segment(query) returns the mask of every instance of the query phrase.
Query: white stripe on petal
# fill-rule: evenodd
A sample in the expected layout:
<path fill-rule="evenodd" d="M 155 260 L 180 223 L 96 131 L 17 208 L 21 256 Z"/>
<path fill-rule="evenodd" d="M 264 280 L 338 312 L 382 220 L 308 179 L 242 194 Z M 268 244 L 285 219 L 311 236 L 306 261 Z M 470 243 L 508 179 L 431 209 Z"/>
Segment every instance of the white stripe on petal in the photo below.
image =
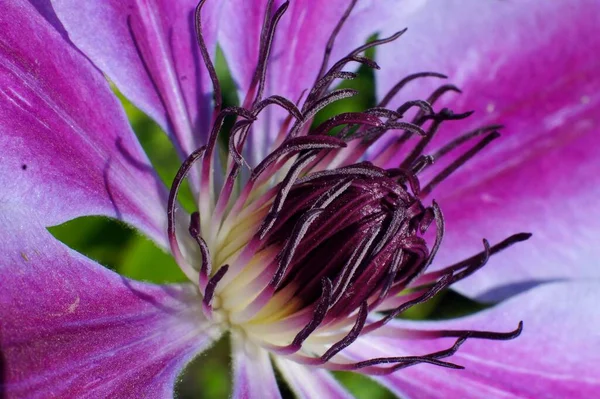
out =
<path fill-rule="evenodd" d="M 252 344 L 245 342 L 240 338 L 232 334 L 233 380 L 234 385 L 232 399 L 262 399 L 281 398 L 278 386 L 275 379 L 275 375 L 267 351 Z"/>
<path fill-rule="evenodd" d="M 299 399 L 324 398 L 334 399 L 341 398 L 353 398 L 346 390 L 328 371 L 321 369 L 308 368 L 297 363 L 279 358 L 275 360 L 277 367 L 284 377 L 290 387 Z"/>

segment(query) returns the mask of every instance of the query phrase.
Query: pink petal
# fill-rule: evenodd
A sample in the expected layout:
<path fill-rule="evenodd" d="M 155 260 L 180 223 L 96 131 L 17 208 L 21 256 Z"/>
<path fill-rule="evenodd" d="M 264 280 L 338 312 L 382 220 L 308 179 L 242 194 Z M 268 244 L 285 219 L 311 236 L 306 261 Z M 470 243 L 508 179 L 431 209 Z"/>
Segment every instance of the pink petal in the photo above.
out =
<path fill-rule="evenodd" d="M 77 51 L 71 47 L 51 25 L 26 1 L 13 1 L 6 3 L 0 15 L 0 28 L 2 39 L 0 50 L 0 172 L 0 203 L 35 209 L 38 221 L 46 226 L 58 224 L 82 215 L 105 215 L 115 217 L 133 224 L 158 241 L 166 245 L 164 230 L 166 223 L 166 190 L 154 172 L 129 126 L 125 115 L 102 75 Z"/>
<path fill-rule="evenodd" d="M 447 220 L 447 235 L 438 260 L 439 267 L 478 251 L 483 236 L 495 242 L 517 231 L 531 231 L 535 236 L 529 243 L 520 245 L 494 259 L 492 265 L 459 286 L 461 291 L 470 295 L 481 295 L 488 291 L 485 299 L 497 299 L 514 292 L 517 286 L 543 280 L 596 277 L 600 275 L 596 260 L 599 253 L 593 240 L 600 220 L 600 178 L 596 135 L 599 122 L 600 60 L 594 51 L 600 44 L 597 26 L 600 3 L 594 0 L 495 2 L 479 1 L 433 0 L 411 14 L 398 16 L 399 23 L 409 26 L 407 34 L 396 43 L 378 53 L 382 71 L 379 77 L 381 95 L 400 78 L 416 71 L 434 70 L 447 74 L 465 93 L 442 100 L 436 108 L 448 106 L 458 112 L 474 109 L 477 113 L 463 122 L 447 122 L 431 150 L 463 132 L 489 124 L 504 123 L 503 136 L 437 188 L 432 195 L 440 204 Z M 431 79 L 415 82 L 399 96 L 398 102 L 425 97 L 443 82 Z"/>
<path fill-rule="evenodd" d="M 353 398 L 340 383 L 327 371 L 323 369 L 311 368 L 278 357 L 276 360 L 277 367 L 298 399 L 327 398 Z"/>
<path fill-rule="evenodd" d="M 298 0 L 291 2 L 276 31 L 267 72 L 267 81 L 264 98 L 276 94 L 297 102 L 305 89 L 310 89 L 314 83 L 323 59 L 325 47 L 331 33 L 350 3 L 346 0 L 336 0 L 324 2 L 318 2 L 307 0 Z M 223 16 L 227 23 L 222 24 L 219 31 L 219 41 L 235 81 L 239 88 L 240 101 L 243 101 L 252 81 L 258 58 L 260 33 L 266 6 L 266 0 L 233 0 L 226 3 L 223 9 Z M 370 35 L 378 31 L 387 32 L 396 26 L 378 12 L 385 6 L 392 6 L 395 2 L 388 0 L 359 2 L 336 40 L 329 66 L 366 41 Z M 250 143 L 252 147 L 252 157 L 251 161 L 255 164 L 264 158 L 278 132 L 278 128 L 286 115 L 278 110 L 273 109 L 272 115 L 258 120 L 250 137 Z M 351 65 L 346 68 L 352 70 L 356 65 Z M 276 6 L 284 2 L 276 1 Z"/>
<path fill-rule="evenodd" d="M 464 366 L 466 370 L 452 370 L 426 364 L 414 366 L 384 377 L 377 377 L 379 381 L 404 398 L 428 398 L 450 397 L 471 398 L 594 398 L 600 390 L 600 379 L 597 372 L 597 366 L 600 362 L 600 353 L 595 349 L 600 347 L 600 314 L 595 310 L 600 299 L 600 282 L 570 282 L 546 284 L 514 297 L 489 310 L 462 319 L 434 322 L 413 322 L 397 320 L 384 331 L 385 336 L 367 335 L 349 348 L 347 354 L 356 359 L 372 358 L 377 356 L 399 354 L 423 354 L 452 346 L 452 340 L 448 338 L 434 340 L 402 339 L 403 329 L 412 328 L 433 330 L 442 329 L 479 329 L 497 331 L 509 331 L 515 328 L 519 320 L 524 320 L 523 333 L 512 341 L 492 341 L 472 339 L 463 344 L 454 356 L 444 359 Z"/>
<path fill-rule="evenodd" d="M 160 124 L 162 128 L 170 133 L 176 145 L 181 152 L 188 154 L 200 146 L 207 134 L 210 115 L 212 88 L 205 66 L 200 60 L 194 28 L 194 10 L 198 0 L 181 0 L 177 1 L 161 0 L 94 0 L 82 2 L 77 0 L 53 0 L 54 8 L 74 44 L 100 68 L 130 100 Z M 203 12 L 203 26 L 208 49 L 212 54 L 216 47 L 216 34 L 219 2 L 209 1 Z"/>
<path fill-rule="evenodd" d="M 0 297 L 0 350 L 4 360 L 3 385 L 7 397 L 47 398 L 51 397 L 130 398 L 172 398 L 175 380 L 186 363 L 211 343 L 217 336 L 210 336 L 194 289 L 190 286 L 156 286 L 130 281 L 75 253 L 58 242 L 38 223 L 36 216 L 2 204 L 0 215 L 0 250 L 3 255 L 0 261 L 0 278 L 3 282 Z"/>
<path fill-rule="evenodd" d="M 281 398 L 281 397 L 269 356 L 267 351 L 252 344 L 244 342 L 242 337 L 232 335 L 233 367 L 233 399 L 264 399 Z"/>

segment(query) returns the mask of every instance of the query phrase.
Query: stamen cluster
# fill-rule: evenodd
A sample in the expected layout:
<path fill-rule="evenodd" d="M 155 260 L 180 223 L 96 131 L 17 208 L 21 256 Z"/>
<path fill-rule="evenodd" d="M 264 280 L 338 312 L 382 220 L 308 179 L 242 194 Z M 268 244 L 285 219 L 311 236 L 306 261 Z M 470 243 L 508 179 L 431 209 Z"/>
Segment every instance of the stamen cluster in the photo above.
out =
<path fill-rule="evenodd" d="M 462 135 L 431 154 L 424 153 L 443 122 L 467 118 L 471 113 L 456 114 L 445 108 L 436 113 L 433 106 L 444 93 L 459 90 L 451 85 L 443 85 L 426 100 L 409 101 L 396 109 L 385 108 L 405 85 L 425 77 L 445 78 L 434 72 L 417 73 L 401 80 L 374 109 L 337 115 L 313 128 L 313 117 L 328 104 L 357 94 L 352 89 L 329 89 L 339 79 L 353 79 L 356 74 L 342 69 L 352 61 L 378 70 L 377 63 L 360 55 L 367 49 L 398 39 L 404 31 L 357 48 L 327 69 L 335 38 L 357 2 L 353 1 L 330 37 L 317 79 L 302 103 L 275 95 L 263 98 L 269 55 L 278 22 L 287 8 L 287 2 L 274 11 L 269 0 L 262 32 L 259 59 L 254 79 L 242 106 L 221 109 L 220 86 L 201 33 L 201 2 L 196 11 L 198 42 L 216 92 L 213 125 L 207 144 L 190 155 L 179 170 L 172 187 L 169 202 L 169 236 L 175 258 L 191 280 L 198 284 L 206 315 L 242 332 L 247 340 L 298 362 L 339 370 L 360 370 L 377 375 L 424 362 L 455 368 L 461 367 L 439 359 L 452 355 L 467 338 L 510 339 L 519 335 L 522 326 L 509 333 L 473 331 L 412 331 L 411 335 L 457 337 L 451 348 L 424 356 L 379 358 L 354 364 L 346 359 L 338 363 L 334 358 L 361 336 L 377 330 L 410 307 L 428 299 L 482 267 L 491 255 L 530 236 L 519 233 L 494 246 L 484 240 L 484 251 L 468 259 L 437 271 L 428 271 L 444 235 L 444 218 L 435 200 L 428 206 L 422 204 L 433 188 L 496 138 L 498 126 L 488 126 Z M 287 114 L 269 155 L 253 167 L 246 162 L 245 144 L 260 113 L 269 106 L 281 107 Z M 199 212 L 192 214 L 188 230 L 198 248 L 183 248 L 175 224 L 175 204 L 179 187 L 190 171 L 198 166 L 203 189 L 199 195 Z M 224 181 L 217 196 L 213 178 L 217 140 L 227 115 L 237 118 L 227 137 L 229 148 Z M 419 175 L 440 158 L 484 136 L 436 174 L 422 189 Z M 390 132 L 399 131 L 384 150 L 364 161 L 367 150 Z M 400 164 L 389 166 L 391 159 L 401 150 L 408 154 Z M 431 225 L 436 229 L 432 240 L 426 238 Z M 415 114 L 409 122 L 402 119 L 409 111 Z M 248 166 L 249 173 L 239 173 Z"/>

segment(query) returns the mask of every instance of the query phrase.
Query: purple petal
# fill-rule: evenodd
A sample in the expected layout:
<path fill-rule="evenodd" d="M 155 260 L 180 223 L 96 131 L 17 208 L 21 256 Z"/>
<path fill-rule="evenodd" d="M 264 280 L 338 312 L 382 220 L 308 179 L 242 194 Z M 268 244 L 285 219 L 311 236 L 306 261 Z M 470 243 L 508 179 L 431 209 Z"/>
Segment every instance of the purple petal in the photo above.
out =
<path fill-rule="evenodd" d="M 283 96 L 294 102 L 299 99 L 303 91 L 313 86 L 323 58 L 325 47 L 331 33 L 350 3 L 346 0 L 336 0 L 325 2 L 316 2 L 308 0 L 292 1 L 280 22 L 276 31 L 267 72 L 267 79 L 264 98 L 274 94 Z M 229 22 L 220 27 L 219 40 L 235 81 L 239 88 L 240 101 L 243 101 L 252 81 L 258 60 L 259 46 L 259 39 L 267 2 L 263 0 L 233 0 L 226 3 L 223 9 L 224 18 Z M 337 37 L 329 66 L 366 41 L 370 35 L 378 31 L 386 32 L 395 25 L 376 11 L 375 2 L 359 2 L 342 30 Z M 252 150 L 252 160 L 255 165 L 267 155 L 270 145 L 278 133 L 278 128 L 286 115 L 281 110 L 274 110 L 272 114 L 257 121 L 250 139 Z M 377 5 L 387 4 L 392 5 L 392 1 L 380 1 Z M 275 1 L 276 5 L 280 5 L 283 1 Z"/>
<path fill-rule="evenodd" d="M 478 251 L 483 236 L 495 242 L 517 231 L 530 231 L 535 235 L 530 242 L 516 247 L 498 257 L 483 271 L 458 286 L 464 294 L 481 295 L 487 291 L 486 299 L 497 299 L 513 293 L 517 286 L 544 280 L 600 276 L 596 260 L 599 253 L 593 240 L 600 218 L 600 177 L 596 135 L 600 118 L 597 108 L 600 103 L 600 60 L 593 50 L 600 45 L 597 25 L 600 3 L 593 0 L 582 0 L 567 2 L 495 2 L 434 0 L 410 14 L 398 17 L 399 23 L 408 25 L 409 31 L 400 41 L 378 52 L 383 72 L 379 76 L 381 95 L 400 78 L 416 71 L 433 70 L 447 74 L 464 91 L 462 95 L 449 95 L 436 104 L 436 110 L 446 105 L 458 112 L 474 109 L 476 113 L 465 122 L 447 122 L 431 149 L 462 133 L 489 124 L 504 124 L 503 136 L 437 188 L 432 195 L 440 204 L 447 220 L 447 235 L 438 260 L 439 267 Z M 444 83 L 434 79 L 416 81 L 399 95 L 398 102 L 426 97 L 436 87 Z"/>
<path fill-rule="evenodd" d="M 130 127 L 123 111 L 102 75 L 78 52 L 70 46 L 52 26 L 26 1 L 13 1 L 6 4 L 0 14 L 0 30 L 3 34 L 0 49 L 0 169 L 0 203 L 35 209 L 39 222 L 47 226 L 58 224 L 82 215 L 105 215 L 119 218 L 133 224 L 158 241 L 166 245 L 164 230 L 166 223 L 166 190 L 154 172 Z"/>
<path fill-rule="evenodd" d="M 47 398 L 52 397 L 171 398 L 177 375 L 191 358 L 208 346 L 217 336 L 210 336 L 194 289 L 190 286 L 155 286 L 128 280 L 73 252 L 57 241 L 30 214 L 3 205 L 0 214 L 0 250 L 3 255 L 0 261 L 0 277 L 2 284 L 0 299 L 0 348 L 4 363 L 3 384 L 7 397 Z"/>
<path fill-rule="evenodd" d="M 275 379 L 275 375 L 267 351 L 252 344 L 244 342 L 242 337 L 232 335 L 233 367 L 233 391 L 232 398 L 237 399 L 264 399 L 281 398 L 278 386 Z"/>
<path fill-rule="evenodd" d="M 600 347 L 600 314 L 595 310 L 600 299 L 600 282 L 586 283 L 571 282 L 546 284 L 514 297 L 491 309 L 462 319 L 434 322 L 413 322 L 397 320 L 383 332 L 384 336 L 371 335 L 360 339 L 346 352 L 356 359 L 363 359 L 396 354 L 423 354 L 452 346 L 452 339 L 447 338 L 434 340 L 402 339 L 403 329 L 412 328 L 432 330 L 443 329 L 479 329 L 497 331 L 509 331 L 515 328 L 519 320 L 524 320 L 523 333 L 512 341 L 491 341 L 472 339 L 462 345 L 457 353 L 446 360 L 465 366 L 465 370 L 452 370 L 430 365 L 417 365 L 377 379 L 402 397 L 427 398 L 451 397 L 470 398 L 494 397 L 527 398 L 584 398 L 595 397 L 600 390 L 600 379 L 597 372 L 597 366 L 600 362 L 600 352 L 594 349 Z"/>
<path fill-rule="evenodd" d="M 278 357 L 276 360 L 277 367 L 298 399 L 327 398 L 335 399 L 338 398 L 353 398 L 340 383 L 327 371 L 323 369 L 311 368 Z"/>
<path fill-rule="evenodd" d="M 161 125 L 164 130 L 169 132 L 180 152 L 189 154 L 201 144 L 207 136 L 212 86 L 204 65 L 200 60 L 194 28 L 194 9 L 199 0 L 170 1 L 166 0 L 94 0 L 82 2 L 77 0 L 52 0 L 57 14 L 75 45 L 97 65 L 115 84 L 124 95 Z M 203 29 L 209 51 L 213 53 L 216 47 L 216 36 L 219 2 L 209 1 L 203 12 Z"/>

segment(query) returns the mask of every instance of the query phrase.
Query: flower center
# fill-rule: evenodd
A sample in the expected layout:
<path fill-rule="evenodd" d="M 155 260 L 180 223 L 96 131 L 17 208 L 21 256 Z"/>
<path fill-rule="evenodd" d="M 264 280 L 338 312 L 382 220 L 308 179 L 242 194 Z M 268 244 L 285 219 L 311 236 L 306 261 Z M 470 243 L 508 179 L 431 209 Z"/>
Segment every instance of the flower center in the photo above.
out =
<path fill-rule="evenodd" d="M 491 247 L 484 239 L 484 251 L 462 262 L 434 271 L 427 270 L 440 246 L 445 229 L 442 213 L 435 201 L 428 206 L 422 204 L 434 187 L 499 136 L 494 125 L 464 134 L 427 156 L 425 151 L 443 122 L 466 118 L 471 113 L 455 114 L 446 108 L 434 112 L 434 101 L 455 86 L 443 86 L 426 101 L 410 101 L 395 110 L 384 108 L 403 86 L 421 77 L 445 77 L 435 73 L 413 74 L 397 84 L 377 107 L 358 113 L 342 113 L 315 127 L 310 127 L 315 114 L 330 103 L 357 94 L 349 89 L 329 90 L 335 79 L 351 79 L 357 75 L 341 70 L 351 61 L 378 68 L 374 62 L 359 55 L 367 49 L 397 39 L 404 31 L 360 47 L 326 70 L 336 34 L 354 6 L 353 1 L 328 42 L 320 73 L 301 106 L 278 95 L 262 98 L 270 48 L 277 24 L 287 7 L 287 2 L 272 14 L 270 1 L 261 37 L 260 56 L 254 80 L 241 107 L 221 108 L 219 84 L 202 38 L 200 22 L 201 1 L 196 13 L 199 43 L 216 91 L 213 125 L 207 144 L 190 155 L 181 167 L 173 183 L 169 200 L 169 236 L 174 256 L 188 277 L 199 286 L 206 316 L 227 329 L 275 353 L 285 355 L 298 362 L 341 370 L 363 369 L 373 373 L 389 372 L 421 362 L 456 368 L 454 364 L 439 360 L 454 353 L 467 338 L 510 339 L 520 334 L 521 326 L 509 333 L 470 331 L 427 331 L 423 336 L 457 337 L 455 344 L 446 350 L 423 356 L 385 358 L 356 363 L 334 361 L 360 336 L 377 330 L 411 306 L 429 300 L 437 293 L 481 268 L 491 256 L 514 243 L 527 239 L 529 234 L 517 234 Z M 245 143 L 259 114 L 268 106 L 278 106 L 287 113 L 269 155 L 246 173 L 239 172 L 247 167 Z M 196 245 L 189 248 L 176 230 L 175 204 L 180 184 L 197 164 L 203 189 L 199 195 L 198 212 L 192 213 L 188 231 Z M 229 151 L 223 184 L 217 192 L 213 179 L 217 138 L 227 115 L 237 118 L 229 134 Z M 440 158 L 483 135 L 482 139 L 442 169 L 421 189 L 418 175 Z M 401 131 L 384 150 L 363 162 L 369 148 L 390 131 Z M 389 167 L 391 156 L 401 150 L 407 154 L 402 163 Z M 409 123 L 402 119 L 411 109 L 417 112 Z M 428 228 L 434 224 L 435 234 Z M 393 365 L 382 369 L 381 364 Z"/>
<path fill-rule="evenodd" d="M 240 273 L 229 286 L 222 280 L 223 289 L 217 289 L 217 295 L 223 299 L 219 306 L 233 313 L 232 320 L 268 320 L 285 317 L 314 305 L 323 296 L 323 284 L 331 285 L 328 313 L 331 317 L 350 316 L 363 303 L 385 297 L 391 286 L 415 276 L 425 263 L 429 254 L 425 240 L 419 236 L 419 230 L 424 228 L 423 222 L 431 221 L 430 214 L 412 194 L 391 173 L 364 162 L 363 164 L 310 174 L 300 179 L 292 186 L 280 207 L 275 207 L 275 198 L 252 215 L 252 220 L 242 224 L 244 233 L 237 226 L 228 233 L 225 247 L 217 251 L 217 259 L 224 262 L 242 248 L 255 232 L 263 237 L 253 256 L 249 258 Z M 237 312 L 248 307 L 258 312 L 254 315 L 244 311 L 240 317 Z M 272 309 L 278 309 L 276 318 Z"/>

